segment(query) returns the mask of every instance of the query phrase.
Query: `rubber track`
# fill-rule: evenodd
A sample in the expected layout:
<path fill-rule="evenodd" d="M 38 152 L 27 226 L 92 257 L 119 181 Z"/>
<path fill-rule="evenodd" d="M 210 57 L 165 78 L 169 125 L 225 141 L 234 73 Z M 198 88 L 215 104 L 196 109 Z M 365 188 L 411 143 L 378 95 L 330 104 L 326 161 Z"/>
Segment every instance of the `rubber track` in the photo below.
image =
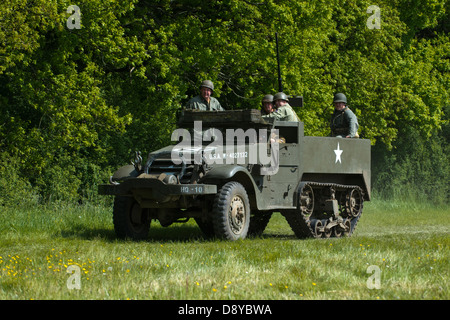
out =
<path fill-rule="evenodd" d="M 291 228 L 297 237 L 301 239 L 316 237 L 315 233 L 311 227 L 309 217 L 305 217 L 300 211 L 300 208 L 294 211 L 282 212 Z M 361 194 L 363 199 L 364 195 L 363 191 L 359 186 L 351 185 L 344 185 L 329 183 L 305 182 L 305 184 L 301 190 L 299 191 L 298 196 L 302 195 L 303 188 L 309 185 L 313 188 L 324 188 L 333 187 L 337 190 L 341 190 L 346 189 L 350 190 L 353 189 L 358 189 Z M 351 229 L 349 235 L 350 237 L 353 232 L 362 214 L 363 203 L 362 201 L 361 208 L 361 213 L 355 218 L 351 219 Z"/>

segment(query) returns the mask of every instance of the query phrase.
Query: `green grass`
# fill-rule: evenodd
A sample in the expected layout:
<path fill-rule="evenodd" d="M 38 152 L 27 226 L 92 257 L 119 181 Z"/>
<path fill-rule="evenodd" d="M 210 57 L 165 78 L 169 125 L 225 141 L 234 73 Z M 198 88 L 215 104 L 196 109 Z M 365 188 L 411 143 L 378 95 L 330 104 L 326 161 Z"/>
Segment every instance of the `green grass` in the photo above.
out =
<path fill-rule="evenodd" d="M 367 203 L 354 235 L 350 238 L 300 240 L 295 238 L 284 218 L 275 213 L 262 237 L 233 242 L 204 239 L 194 221 L 163 228 L 153 222 L 149 241 L 134 242 L 115 239 L 110 208 L 90 206 L 56 206 L 13 209 L 3 208 L 0 213 L 0 299 L 220 299 L 279 299 L 283 300 L 314 299 L 449 299 L 449 247 L 450 211 L 448 207 L 435 208 L 424 204 L 392 203 L 372 201 Z M 69 289 L 67 283 L 71 274 L 67 273 L 67 266 L 76 264 L 81 272 L 80 289 Z M 381 270 L 380 289 L 368 289 L 367 282 L 373 274 L 367 272 L 368 266 L 376 266 Z"/>

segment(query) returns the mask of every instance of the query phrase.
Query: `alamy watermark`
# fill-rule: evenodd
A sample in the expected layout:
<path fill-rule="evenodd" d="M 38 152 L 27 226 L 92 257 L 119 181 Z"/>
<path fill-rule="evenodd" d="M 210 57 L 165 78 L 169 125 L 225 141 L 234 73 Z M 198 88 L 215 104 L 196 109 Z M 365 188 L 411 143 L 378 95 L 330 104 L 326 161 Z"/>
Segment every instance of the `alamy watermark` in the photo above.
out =
<path fill-rule="evenodd" d="M 76 5 L 70 5 L 67 9 L 67 13 L 72 14 L 67 20 L 66 24 L 68 29 L 81 29 L 81 12 L 80 8 Z"/>
<path fill-rule="evenodd" d="M 203 130 L 201 121 L 195 121 L 192 133 L 188 130 L 181 128 L 177 129 L 173 132 L 171 137 L 172 141 L 176 141 L 183 140 L 172 149 L 171 158 L 174 164 L 178 165 L 182 163 L 191 164 L 201 164 L 205 163 L 209 165 L 214 164 L 261 164 L 261 175 L 273 175 L 278 172 L 279 164 L 279 150 L 278 129 L 258 129 L 250 128 L 245 131 L 242 129 L 225 129 L 225 140 L 221 130 L 214 128 L 210 128 Z M 203 142 L 211 142 L 208 146 L 203 146 Z"/>
<path fill-rule="evenodd" d="M 371 274 L 371 275 L 367 280 L 366 284 L 368 289 L 380 289 L 381 287 L 381 269 L 376 265 L 371 265 L 367 268 L 366 273 Z"/>
<path fill-rule="evenodd" d="M 372 29 L 380 29 L 381 27 L 381 10 L 378 6 L 374 5 L 372 5 L 367 8 L 366 13 L 372 13 L 372 15 L 367 19 L 366 24 L 367 28 Z"/>
<path fill-rule="evenodd" d="M 68 289 L 70 290 L 77 289 L 81 289 L 81 270 L 80 266 L 76 265 L 69 265 L 67 268 L 66 272 L 70 274 L 71 274 L 66 283 Z"/>

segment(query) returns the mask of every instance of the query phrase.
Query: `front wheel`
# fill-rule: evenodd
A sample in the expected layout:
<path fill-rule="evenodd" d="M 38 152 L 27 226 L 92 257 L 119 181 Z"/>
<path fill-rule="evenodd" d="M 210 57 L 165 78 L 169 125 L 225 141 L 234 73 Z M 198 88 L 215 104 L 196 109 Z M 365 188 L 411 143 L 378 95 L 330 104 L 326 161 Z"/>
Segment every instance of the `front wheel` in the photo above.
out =
<path fill-rule="evenodd" d="M 145 240 L 148 236 L 150 225 L 150 220 L 148 214 L 146 214 L 145 209 L 142 209 L 139 204 L 134 198 L 130 197 L 117 196 L 114 201 L 113 218 L 114 227 L 116 234 L 119 238 L 130 238 L 134 240 Z"/>
<path fill-rule="evenodd" d="M 214 201 L 213 210 L 213 224 L 215 233 L 217 237 L 229 240 L 235 240 L 244 239 L 248 232 L 250 220 L 250 208 L 248 196 L 244 187 L 239 182 L 228 182 L 221 188 Z"/>

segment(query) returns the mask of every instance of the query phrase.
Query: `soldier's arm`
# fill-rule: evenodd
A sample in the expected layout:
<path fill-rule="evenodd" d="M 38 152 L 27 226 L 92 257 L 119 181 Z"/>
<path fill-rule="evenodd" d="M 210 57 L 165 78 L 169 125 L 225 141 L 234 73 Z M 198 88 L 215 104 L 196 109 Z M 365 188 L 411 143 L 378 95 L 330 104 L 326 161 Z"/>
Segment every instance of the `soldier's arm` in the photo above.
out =
<path fill-rule="evenodd" d="M 349 132 L 347 137 L 352 138 L 356 136 L 358 128 L 358 123 L 356 115 L 352 112 L 350 112 L 348 113 L 349 127 Z"/>
<path fill-rule="evenodd" d="M 216 103 L 215 104 L 216 110 L 221 111 L 225 111 L 223 107 L 222 107 L 220 103 L 216 98 L 215 101 Z"/>
<path fill-rule="evenodd" d="M 195 109 L 194 103 L 193 103 L 191 99 L 190 101 L 188 101 L 185 107 L 185 109 Z"/>
<path fill-rule="evenodd" d="M 292 107 L 289 107 L 288 110 L 288 116 L 289 114 L 288 121 L 300 122 L 299 121 L 301 120 L 298 117 L 298 116 L 295 111 L 294 111 Z"/>

